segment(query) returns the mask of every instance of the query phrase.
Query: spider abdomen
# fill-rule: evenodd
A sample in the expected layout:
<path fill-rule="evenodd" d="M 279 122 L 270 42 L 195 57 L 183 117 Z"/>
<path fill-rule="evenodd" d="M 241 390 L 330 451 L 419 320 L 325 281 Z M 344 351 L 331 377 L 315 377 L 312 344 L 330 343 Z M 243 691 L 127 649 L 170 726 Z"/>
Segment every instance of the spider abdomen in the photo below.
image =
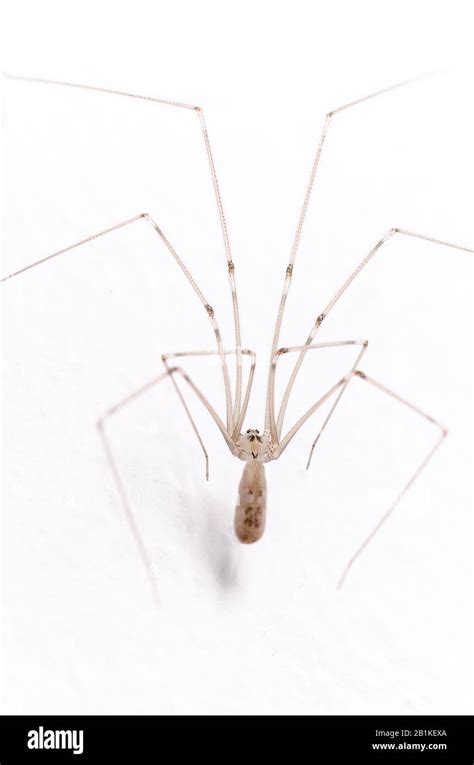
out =
<path fill-rule="evenodd" d="M 239 486 L 238 502 L 235 512 L 234 527 L 235 533 L 239 541 L 246 544 L 250 544 L 259 540 L 263 534 L 265 527 L 266 505 L 266 483 L 264 465 L 256 459 L 246 462 Z"/>

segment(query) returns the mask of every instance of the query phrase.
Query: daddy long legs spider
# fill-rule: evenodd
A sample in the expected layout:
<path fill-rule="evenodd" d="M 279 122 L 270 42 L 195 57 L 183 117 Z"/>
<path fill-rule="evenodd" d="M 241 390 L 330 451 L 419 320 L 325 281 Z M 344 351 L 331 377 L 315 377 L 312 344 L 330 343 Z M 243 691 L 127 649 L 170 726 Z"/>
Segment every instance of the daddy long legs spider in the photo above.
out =
<path fill-rule="evenodd" d="M 437 239 L 427 233 L 393 227 L 375 239 L 373 247 L 350 273 L 323 309 L 318 312 L 304 344 L 279 348 L 280 332 L 306 217 L 326 138 L 336 115 L 406 84 L 402 83 L 381 90 L 337 108 L 327 114 L 317 146 L 289 258 L 285 269 L 283 286 L 272 339 L 263 428 L 243 428 L 251 394 L 256 362 L 256 354 L 242 345 L 236 274 L 213 154 L 203 110 L 190 104 L 71 83 L 33 80 L 39 84 L 94 91 L 117 97 L 148 100 L 161 107 L 194 112 L 201 131 L 219 217 L 233 308 L 234 346 L 230 349 L 224 345 L 219 320 L 206 295 L 205 286 L 198 283 L 166 235 L 166 224 L 145 212 L 139 213 L 84 238 L 3 277 L 5 282 L 71 251 L 78 253 L 89 243 L 125 228 L 147 226 L 154 232 L 159 250 L 156 255 L 172 258 L 187 280 L 204 309 L 215 340 L 215 350 L 190 350 L 162 355 L 164 371 L 110 407 L 97 422 L 98 431 L 139 553 L 156 596 L 156 583 L 145 545 L 131 505 L 128 500 L 107 434 L 107 421 L 115 414 L 151 388 L 169 378 L 181 403 L 204 456 L 206 477 L 210 477 L 207 451 L 181 387 L 186 387 L 210 415 L 221 434 L 231 454 L 245 463 L 239 490 L 234 525 L 237 540 L 250 544 L 261 538 L 265 528 L 266 496 L 265 463 L 279 459 L 299 430 L 327 401 L 330 409 L 312 443 L 307 464 L 309 469 L 315 447 L 349 385 L 363 383 L 386 396 L 432 424 L 434 433 L 432 446 L 401 488 L 398 495 L 371 532 L 354 553 L 341 576 L 339 586 L 343 583 L 350 568 L 423 470 L 446 436 L 446 427 L 407 398 L 366 374 L 359 366 L 368 346 L 368 339 L 344 339 L 317 343 L 315 339 L 321 326 L 346 291 L 374 257 L 382 257 L 385 243 L 392 238 L 410 238 L 470 253 L 474 250 L 461 244 Z M 285 432 L 283 428 L 287 407 L 304 360 L 309 351 L 354 346 L 354 360 L 344 374 Z M 221 417 L 181 364 L 182 359 L 199 356 L 213 356 L 219 358 L 225 395 L 225 416 Z M 275 384 L 277 368 L 280 358 L 294 355 L 295 363 L 280 403 L 276 407 Z M 232 392 L 229 368 L 229 357 L 235 357 L 235 380 Z M 249 361 L 249 370 L 244 380 L 244 361 Z"/>

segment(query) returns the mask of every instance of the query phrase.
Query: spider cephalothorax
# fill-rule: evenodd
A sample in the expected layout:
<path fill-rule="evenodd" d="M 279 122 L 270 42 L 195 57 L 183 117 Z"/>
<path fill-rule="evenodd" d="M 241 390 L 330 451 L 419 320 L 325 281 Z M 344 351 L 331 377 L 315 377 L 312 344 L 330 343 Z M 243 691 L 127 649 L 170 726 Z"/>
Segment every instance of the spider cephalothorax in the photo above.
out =
<path fill-rule="evenodd" d="M 237 446 L 237 454 L 240 459 L 247 461 L 258 460 L 262 462 L 266 462 L 272 459 L 272 446 L 270 433 L 267 430 L 262 433 L 256 429 L 248 429 L 245 433 L 240 435 Z"/>

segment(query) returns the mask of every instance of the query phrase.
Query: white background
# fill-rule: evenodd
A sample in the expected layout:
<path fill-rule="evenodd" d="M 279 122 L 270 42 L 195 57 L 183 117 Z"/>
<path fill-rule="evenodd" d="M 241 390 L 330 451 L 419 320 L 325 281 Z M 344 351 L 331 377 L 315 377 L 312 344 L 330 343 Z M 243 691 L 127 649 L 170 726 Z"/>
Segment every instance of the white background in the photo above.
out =
<path fill-rule="evenodd" d="M 155 609 L 94 424 L 107 408 L 161 371 L 160 353 L 214 347 L 206 312 L 150 228 L 138 223 L 4 284 L 3 463 L 5 485 L 3 521 L 4 712 L 11 713 L 381 713 L 472 713 L 472 256 L 398 235 L 388 242 L 341 300 L 321 330 L 319 340 L 366 338 L 371 341 L 362 368 L 449 426 L 449 437 L 338 591 L 335 585 L 347 560 L 391 502 L 438 435 L 435 428 L 357 380 L 349 387 L 306 472 L 307 453 L 322 417 L 313 418 L 278 462 L 268 465 L 268 529 L 257 546 L 239 546 L 232 537 L 232 516 L 241 468 L 197 403 L 189 399 L 211 456 L 209 485 L 198 445 L 167 381 L 112 419 L 108 432 L 157 577 L 162 605 Z M 440 73 L 334 116 L 324 152 L 298 258 L 280 345 L 302 344 L 316 317 L 344 279 L 389 227 L 397 226 L 474 248 L 472 213 L 473 153 L 472 63 L 468 3 L 371 3 L 53 2 L 8 4 L 5 46 L 7 71 L 120 89 L 198 104 L 205 109 L 229 227 L 241 303 L 244 345 L 258 352 L 257 377 L 246 427 L 262 428 L 266 369 L 277 303 L 308 175 L 326 111 L 403 79 L 434 70 Z M 85 91 L 5 81 L 5 274 L 141 211 L 152 214 L 193 272 L 221 323 L 226 347 L 233 343 L 225 259 L 199 124 L 192 112 Z M 352 364 L 353 351 L 317 351 L 307 358 L 287 419 L 287 427 Z M 218 365 L 209 360 L 184 365 L 222 413 L 223 395 Z M 284 358 L 279 380 L 291 369 Z"/>

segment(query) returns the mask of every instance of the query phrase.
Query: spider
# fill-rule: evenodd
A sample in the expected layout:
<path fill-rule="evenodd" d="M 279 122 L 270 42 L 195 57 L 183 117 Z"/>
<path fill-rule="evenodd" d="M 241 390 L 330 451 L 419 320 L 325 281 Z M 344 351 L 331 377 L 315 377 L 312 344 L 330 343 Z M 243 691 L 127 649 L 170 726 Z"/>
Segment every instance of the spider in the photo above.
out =
<path fill-rule="evenodd" d="M 208 454 L 190 410 L 180 388 L 179 381 L 185 384 L 199 400 L 214 421 L 232 456 L 244 462 L 243 474 L 238 488 L 238 502 L 235 510 L 234 527 L 236 538 L 243 544 L 253 544 L 261 538 L 265 530 L 267 494 L 264 463 L 279 459 L 299 430 L 326 401 L 332 402 L 329 411 L 312 443 L 306 467 L 309 468 L 315 447 L 349 384 L 357 380 L 376 389 L 431 423 L 438 432 L 431 448 L 377 524 L 351 557 L 338 583 L 341 587 L 351 567 L 421 473 L 448 433 L 446 428 L 434 418 L 382 383 L 365 374 L 359 366 L 368 346 L 368 340 L 354 339 L 314 342 L 321 326 L 342 296 L 371 260 L 383 252 L 384 244 L 393 237 L 411 237 L 473 254 L 473 249 L 401 228 L 390 228 L 377 242 L 341 285 L 324 308 L 316 317 L 304 344 L 291 347 L 279 347 L 280 331 L 306 216 L 327 134 L 336 115 L 413 81 L 409 80 L 395 84 L 327 112 L 312 165 L 286 270 L 272 339 L 265 406 L 263 432 L 253 428 L 241 432 L 251 394 L 257 355 L 242 345 L 236 275 L 216 169 L 203 110 L 200 106 L 86 85 L 35 78 L 12 77 L 16 79 L 48 85 L 96 91 L 114 96 L 150 101 L 165 107 L 195 112 L 201 130 L 221 228 L 233 309 L 234 345 L 232 349 L 225 349 L 216 313 L 203 292 L 158 223 L 145 211 L 100 231 L 28 265 L 2 278 L 3 282 L 122 228 L 137 225 L 149 225 L 157 235 L 159 243 L 182 271 L 205 310 L 215 338 L 216 349 L 184 351 L 162 355 L 163 372 L 109 408 L 97 422 L 97 427 L 132 534 L 155 596 L 157 592 L 154 574 L 132 509 L 128 501 L 107 435 L 106 421 L 132 401 L 165 379 L 169 378 L 184 409 L 204 456 L 206 479 L 210 479 Z M 289 399 L 306 354 L 326 348 L 354 346 L 355 358 L 344 376 L 338 380 L 284 433 L 283 426 Z M 221 364 L 225 397 L 225 419 L 221 417 L 177 360 L 197 356 L 218 356 Z M 275 400 L 275 385 L 277 366 L 282 356 L 296 354 L 295 363 L 278 409 Z M 228 360 L 229 356 L 235 356 L 236 365 L 234 395 L 231 388 Z M 243 373 L 245 356 L 250 362 L 246 380 Z"/>

